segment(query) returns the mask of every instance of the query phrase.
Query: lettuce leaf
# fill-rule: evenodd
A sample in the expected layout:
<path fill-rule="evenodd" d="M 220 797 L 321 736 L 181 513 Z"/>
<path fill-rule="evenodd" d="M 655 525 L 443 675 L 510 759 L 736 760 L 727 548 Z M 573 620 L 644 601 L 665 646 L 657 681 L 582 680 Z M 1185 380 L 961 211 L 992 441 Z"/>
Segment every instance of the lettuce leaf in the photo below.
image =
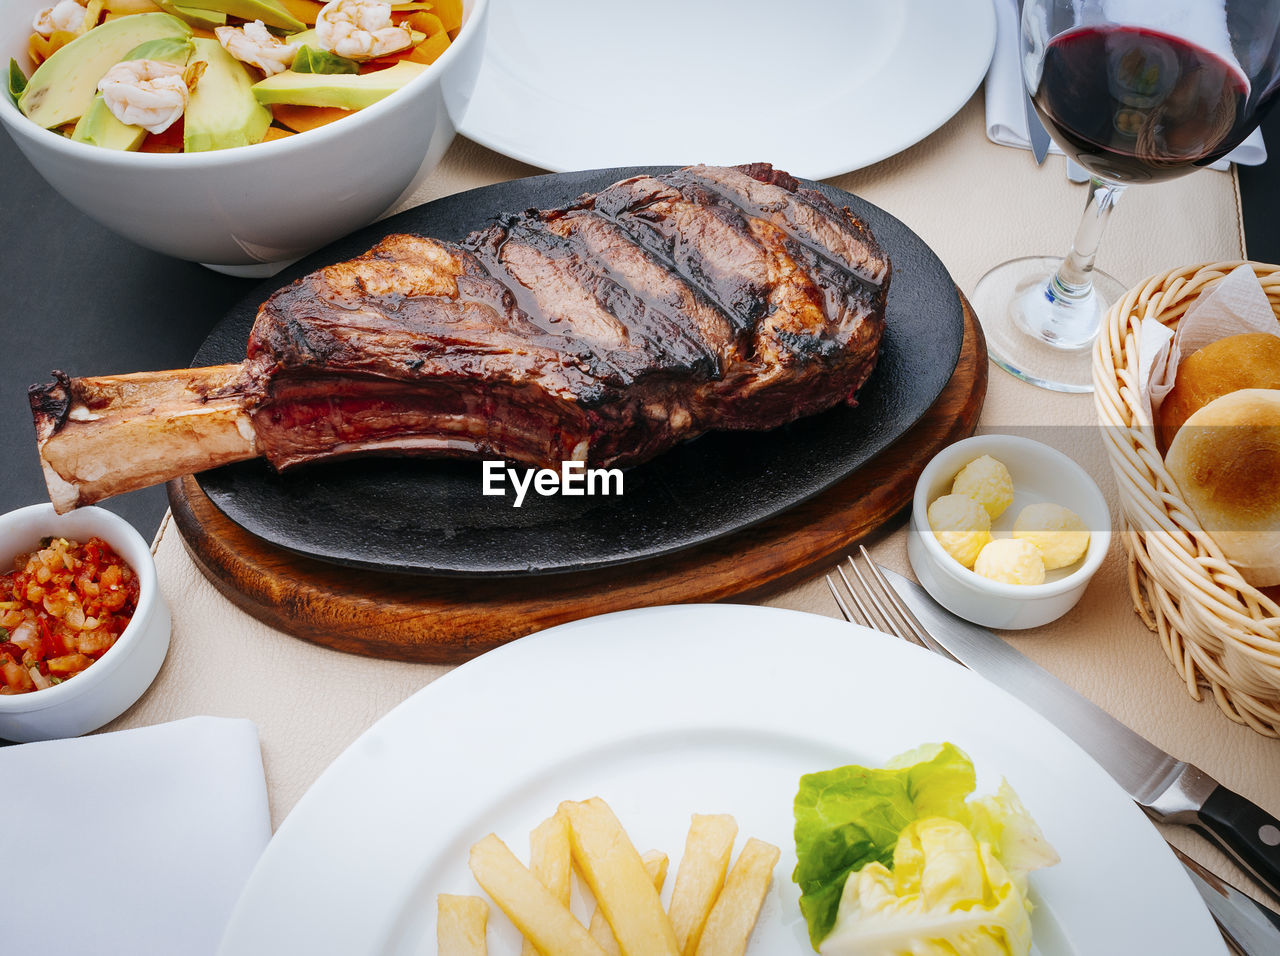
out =
<path fill-rule="evenodd" d="M 892 872 L 881 863 L 870 863 L 846 882 L 835 927 L 821 945 L 822 956 L 907 956 L 1020 956 L 1031 951 L 1031 929 L 1025 891 L 999 861 L 989 844 L 980 842 L 959 822 L 932 816 L 915 821 L 902 832 L 895 850 Z"/>
<path fill-rule="evenodd" d="M 970 759 L 953 744 L 929 745 L 902 755 L 883 769 L 848 766 L 802 776 L 794 803 L 797 864 L 792 878 L 801 888 L 800 906 L 808 924 L 810 940 L 815 949 L 834 927 L 842 892 L 849 875 L 874 862 L 888 867 L 903 829 L 920 817 L 940 816 L 968 824 L 970 817 L 965 801 L 977 785 Z"/>
<path fill-rule="evenodd" d="M 9 67 L 8 80 L 8 91 L 13 102 L 16 106 L 28 83 L 28 79 L 16 61 L 11 58 Z"/>
<path fill-rule="evenodd" d="M 972 816 L 971 830 L 978 841 L 988 843 L 1003 864 L 1017 880 L 1029 871 L 1054 865 L 1060 861 L 1060 857 L 1044 836 L 1039 826 L 1027 811 L 1008 782 L 1003 780 L 997 794 L 972 800 L 969 804 Z"/>
<path fill-rule="evenodd" d="M 290 69 L 298 73 L 327 74 L 357 74 L 359 70 L 359 63 L 326 50 L 303 44 L 297 51 Z"/>

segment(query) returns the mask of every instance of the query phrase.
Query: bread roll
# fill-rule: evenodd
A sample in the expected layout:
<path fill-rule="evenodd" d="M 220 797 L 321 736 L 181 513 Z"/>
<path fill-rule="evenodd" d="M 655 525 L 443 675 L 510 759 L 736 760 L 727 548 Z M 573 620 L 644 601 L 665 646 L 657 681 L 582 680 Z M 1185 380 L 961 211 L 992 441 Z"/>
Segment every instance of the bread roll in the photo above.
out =
<path fill-rule="evenodd" d="M 1243 389 L 1217 398 L 1189 417 L 1173 439 L 1165 465 L 1202 525 L 1249 584 L 1259 588 L 1280 584 L 1280 389 Z"/>
<path fill-rule="evenodd" d="M 1263 333 L 1248 333 L 1224 337 L 1185 357 L 1178 365 L 1173 389 L 1167 394 L 1156 416 L 1157 436 L 1161 452 L 1167 451 L 1177 431 L 1190 416 L 1213 400 L 1233 391 L 1249 388 L 1280 389 L 1280 336 Z"/>

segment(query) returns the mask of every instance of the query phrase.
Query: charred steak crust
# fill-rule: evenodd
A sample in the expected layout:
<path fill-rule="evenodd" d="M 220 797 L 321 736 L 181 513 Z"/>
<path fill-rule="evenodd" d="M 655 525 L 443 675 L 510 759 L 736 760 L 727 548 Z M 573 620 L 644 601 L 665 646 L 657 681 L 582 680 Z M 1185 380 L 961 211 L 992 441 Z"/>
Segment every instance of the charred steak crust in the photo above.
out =
<path fill-rule="evenodd" d="M 319 458 L 380 452 L 499 457 L 550 467 L 572 459 L 602 466 L 636 464 L 709 429 L 767 429 L 840 403 L 852 402 L 874 367 L 883 330 L 891 264 L 865 225 L 849 212 L 765 163 L 730 168 L 699 166 L 625 180 L 558 210 L 525 210 L 455 243 L 394 234 L 353 260 L 323 268 L 274 293 L 261 307 L 249 339 L 247 402 L 260 447 L 278 469 Z"/>

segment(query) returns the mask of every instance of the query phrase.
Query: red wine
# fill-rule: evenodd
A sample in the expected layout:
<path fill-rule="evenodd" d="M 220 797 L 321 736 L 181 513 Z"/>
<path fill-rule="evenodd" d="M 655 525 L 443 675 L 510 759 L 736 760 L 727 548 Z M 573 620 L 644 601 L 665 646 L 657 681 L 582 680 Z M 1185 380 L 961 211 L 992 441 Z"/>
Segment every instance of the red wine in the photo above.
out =
<path fill-rule="evenodd" d="M 1041 79 L 1033 99 L 1039 114 L 1065 152 L 1092 172 L 1121 183 L 1148 182 L 1172 178 L 1219 159 L 1246 137 L 1257 119 L 1246 109 L 1249 85 L 1238 67 L 1183 39 L 1142 28 L 1106 26 L 1080 28 L 1055 37 L 1046 48 Z"/>

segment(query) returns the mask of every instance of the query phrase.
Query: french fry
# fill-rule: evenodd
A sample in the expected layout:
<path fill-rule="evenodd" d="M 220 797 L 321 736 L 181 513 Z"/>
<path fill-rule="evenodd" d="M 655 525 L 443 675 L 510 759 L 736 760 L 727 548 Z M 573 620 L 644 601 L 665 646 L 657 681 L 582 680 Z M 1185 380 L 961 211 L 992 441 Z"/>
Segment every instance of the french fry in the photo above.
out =
<path fill-rule="evenodd" d="M 669 914 L 682 956 L 694 956 L 705 923 L 723 886 L 738 828 L 734 817 L 726 814 L 709 815 L 693 814 L 678 870 L 669 908 Z"/>
<path fill-rule="evenodd" d="M 723 888 L 707 919 L 696 952 L 696 956 L 743 956 L 765 897 L 771 885 L 773 870 L 780 856 L 779 848 L 755 838 L 749 838 L 728 875 Z"/>
<path fill-rule="evenodd" d="M 489 905 L 481 897 L 462 895 L 438 894 L 437 899 L 437 956 L 487 956 L 486 929 Z"/>
<path fill-rule="evenodd" d="M 609 923 L 624 956 L 678 956 L 675 934 L 637 851 L 611 809 L 601 798 L 595 797 L 580 802 L 566 801 L 559 806 L 569 825 L 573 859 Z"/>
<path fill-rule="evenodd" d="M 658 850 L 649 850 L 642 854 L 641 858 L 647 873 L 651 876 L 656 891 L 661 894 L 669 868 L 669 859 L 666 853 Z"/>
<path fill-rule="evenodd" d="M 471 847 L 469 865 L 475 879 L 524 935 L 529 938 L 544 956 L 604 956 L 603 951 L 576 919 L 528 869 L 524 867 L 505 844 L 495 834 L 489 834 Z"/>
<path fill-rule="evenodd" d="M 530 835 L 530 871 L 566 909 L 570 901 L 571 858 L 567 823 L 561 815 L 554 814 L 535 828 Z M 527 937 L 522 944 L 522 956 L 537 956 L 536 948 Z"/>
<path fill-rule="evenodd" d="M 621 956 L 621 950 L 602 910 L 598 906 L 594 909 L 588 928 L 589 933 L 609 956 Z M 641 855 L 641 859 L 657 890 L 660 894 L 667 874 L 669 861 L 666 854 L 656 850 L 650 850 Z"/>

